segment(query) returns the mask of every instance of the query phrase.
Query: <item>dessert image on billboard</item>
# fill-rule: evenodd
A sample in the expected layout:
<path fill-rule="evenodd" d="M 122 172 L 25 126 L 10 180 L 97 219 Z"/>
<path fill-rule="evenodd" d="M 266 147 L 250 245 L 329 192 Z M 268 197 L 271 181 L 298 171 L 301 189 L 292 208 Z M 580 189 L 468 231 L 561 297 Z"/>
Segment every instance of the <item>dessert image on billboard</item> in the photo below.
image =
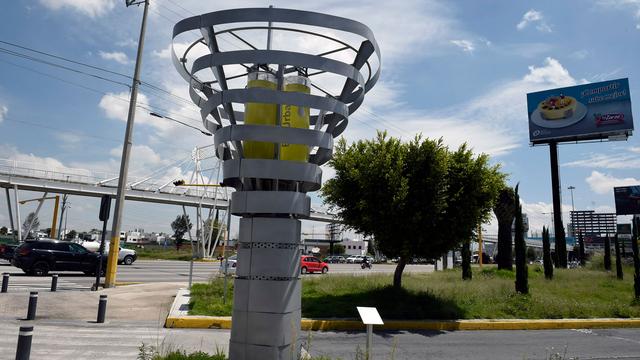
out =
<path fill-rule="evenodd" d="M 574 115 L 576 108 L 576 104 L 577 102 L 575 98 L 569 96 L 565 96 L 561 94 L 560 96 L 552 96 L 546 99 L 539 104 L 538 108 L 542 117 L 547 120 L 556 120 L 568 118 Z"/>
<path fill-rule="evenodd" d="M 539 103 L 531 118 L 532 122 L 539 126 L 547 128 L 558 128 L 570 126 L 584 119 L 587 112 L 587 107 L 571 96 L 567 96 L 560 94 L 548 97 Z"/>

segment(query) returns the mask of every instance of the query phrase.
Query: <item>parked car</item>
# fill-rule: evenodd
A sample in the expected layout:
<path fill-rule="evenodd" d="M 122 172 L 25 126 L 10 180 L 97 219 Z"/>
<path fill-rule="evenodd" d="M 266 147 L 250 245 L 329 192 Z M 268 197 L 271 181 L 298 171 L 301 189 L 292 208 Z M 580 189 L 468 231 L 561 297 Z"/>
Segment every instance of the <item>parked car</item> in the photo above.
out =
<path fill-rule="evenodd" d="M 346 260 L 346 263 L 354 263 L 358 264 L 362 262 L 365 256 L 363 255 L 351 255 L 353 256 L 349 256 Z"/>
<path fill-rule="evenodd" d="M 227 274 L 234 274 L 236 273 L 237 265 L 237 255 L 234 255 L 229 257 L 226 261 L 222 259 L 220 264 L 219 271 L 220 273 L 224 273 L 224 269 L 225 263 L 228 263 L 227 270 Z"/>
<path fill-rule="evenodd" d="M 334 256 L 329 256 L 322 260 L 325 262 L 328 263 L 344 263 L 346 262 L 346 258 L 344 256 L 338 255 L 332 255 Z"/>
<path fill-rule="evenodd" d="M 12 265 L 21 269 L 26 273 L 30 275 L 43 276 L 47 275 L 50 271 L 81 271 L 88 275 L 94 275 L 99 259 L 99 254 L 88 251 L 87 249 L 78 244 L 50 239 L 44 238 L 32 241 L 26 241 L 15 249 Z M 101 274 L 103 274 L 107 266 L 106 256 L 103 256 Z"/>
<path fill-rule="evenodd" d="M 312 256 L 301 256 L 301 273 L 303 274 L 317 272 L 321 272 L 324 274 L 328 272 L 329 270 L 328 264 Z"/>
<path fill-rule="evenodd" d="M 18 245 L 16 244 L 0 244 L 0 259 L 3 259 L 9 261 L 13 258 L 13 256 L 15 249 Z"/>

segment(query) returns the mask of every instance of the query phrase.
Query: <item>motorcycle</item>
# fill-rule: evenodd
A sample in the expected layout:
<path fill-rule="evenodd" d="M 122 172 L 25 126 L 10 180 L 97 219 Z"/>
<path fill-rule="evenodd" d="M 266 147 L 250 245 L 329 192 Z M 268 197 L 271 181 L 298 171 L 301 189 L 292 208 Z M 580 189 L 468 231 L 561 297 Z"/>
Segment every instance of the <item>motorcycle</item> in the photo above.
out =
<path fill-rule="evenodd" d="M 372 263 L 368 261 L 364 261 L 366 262 L 361 263 L 361 269 L 366 269 L 364 268 L 372 269 Z"/>

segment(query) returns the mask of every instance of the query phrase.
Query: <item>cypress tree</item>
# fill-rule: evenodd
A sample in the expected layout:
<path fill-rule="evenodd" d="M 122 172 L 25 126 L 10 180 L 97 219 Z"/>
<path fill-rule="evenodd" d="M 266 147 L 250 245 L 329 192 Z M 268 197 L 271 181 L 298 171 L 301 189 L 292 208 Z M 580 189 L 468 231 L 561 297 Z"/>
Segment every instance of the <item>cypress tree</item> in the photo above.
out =
<path fill-rule="evenodd" d="M 633 256 L 634 270 L 634 284 L 635 296 L 636 300 L 640 300 L 640 258 L 638 246 L 639 237 L 640 229 L 639 230 L 640 222 L 640 218 L 635 217 L 633 220 L 632 243 Z"/>
<path fill-rule="evenodd" d="M 472 280 L 471 259 L 470 240 L 466 240 L 463 244 L 461 249 L 462 265 L 462 280 Z"/>
<path fill-rule="evenodd" d="M 586 264 L 586 262 L 585 247 L 583 235 L 580 231 L 578 236 L 579 246 L 579 256 L 580 264 L 583 268 Z"/>
<path fill-rule="evenodd" d="M 604 254 L 604 267 L 606 271 L 611 271 L 611 247 L 609 235 L 607 234 L 605 238 L 605 242 L 604 247 L 605 245 Z"/>
<path fill-rule="evenodd" d="M 616 232 L 614 240 L 615 247 L 616 265 L 616 274 L 618 279 L 623 280 L 623 273 L 621 260 L 621 256 L 618 235 Z"/>
<path fill-rule="evenodd" d="M 519 200 L 518 189 L 518 185 L 516 185 L 515 192 L 515 229 L 515 238 L 514 240 L 515 244 L 516 266 L 516 278 L 515 285 L 516 291 L 522 294 L 529 294 L 528 281 L 528 272 L 526 258 L 526 245 L 524 237 L 523 225 L 522 210 Z"/>
<path fill-rule="evenodd" d="M 544 227 L 543 228 L 542 238 L 543 244 L 543 263 L 545 278 L 549 280 L 553 280 L 553 266 L 551 258 L 550 246 L 549 229 Z"/>

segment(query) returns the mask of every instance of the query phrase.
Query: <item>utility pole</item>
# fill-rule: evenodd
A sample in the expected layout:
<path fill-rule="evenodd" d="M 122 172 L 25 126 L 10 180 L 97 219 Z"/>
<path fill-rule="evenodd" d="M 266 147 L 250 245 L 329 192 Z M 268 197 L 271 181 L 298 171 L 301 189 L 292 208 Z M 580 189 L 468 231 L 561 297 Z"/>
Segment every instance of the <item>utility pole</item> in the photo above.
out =
<path fill-rule="evenodd" d="M 126 0 L 126 6 L 137 5 L 144 3 L 144 9 L 139 39 L 133 80 L 131 90 L 130 102 L 129 107 L 119 175 L 113 222 L 107 268 L 105 280 L 105 288 L 110 288 L 115 286 L 120 235 L 121 220 L 124 207 L 130 152 L 132 145 L 132 137 L 136 106 L 140 71 L 141 66 L 147 15 L 148 14 L 149 0 L 138 1 L 134 0 Z"/>
<path fill-rule="evenodd" d="M 63 218 L 64 218 L 67 207 L 67 201 L 68 195 L 64 193 L 63 197 L 61 213 L 58 228 L 57 235 L 57 239 L 61 241 L 61 234 L 63 222 Z M 56 229 L 52 229 L 53 232 Z M 65 226 L 65 231 L 66 229 L 66 224 Z"/>
<path fill-rule="evenodd" d="M 573 217 L 575 212 L 574 200 L 573 191 L 576 188 L 572 185 L 567 188 L 569 191 L 570 189 L 572 205 L 572 210 L 570 218 L 571 224 L 571 231 L 573 236 L 575 236 L 575 225 Z"/>

